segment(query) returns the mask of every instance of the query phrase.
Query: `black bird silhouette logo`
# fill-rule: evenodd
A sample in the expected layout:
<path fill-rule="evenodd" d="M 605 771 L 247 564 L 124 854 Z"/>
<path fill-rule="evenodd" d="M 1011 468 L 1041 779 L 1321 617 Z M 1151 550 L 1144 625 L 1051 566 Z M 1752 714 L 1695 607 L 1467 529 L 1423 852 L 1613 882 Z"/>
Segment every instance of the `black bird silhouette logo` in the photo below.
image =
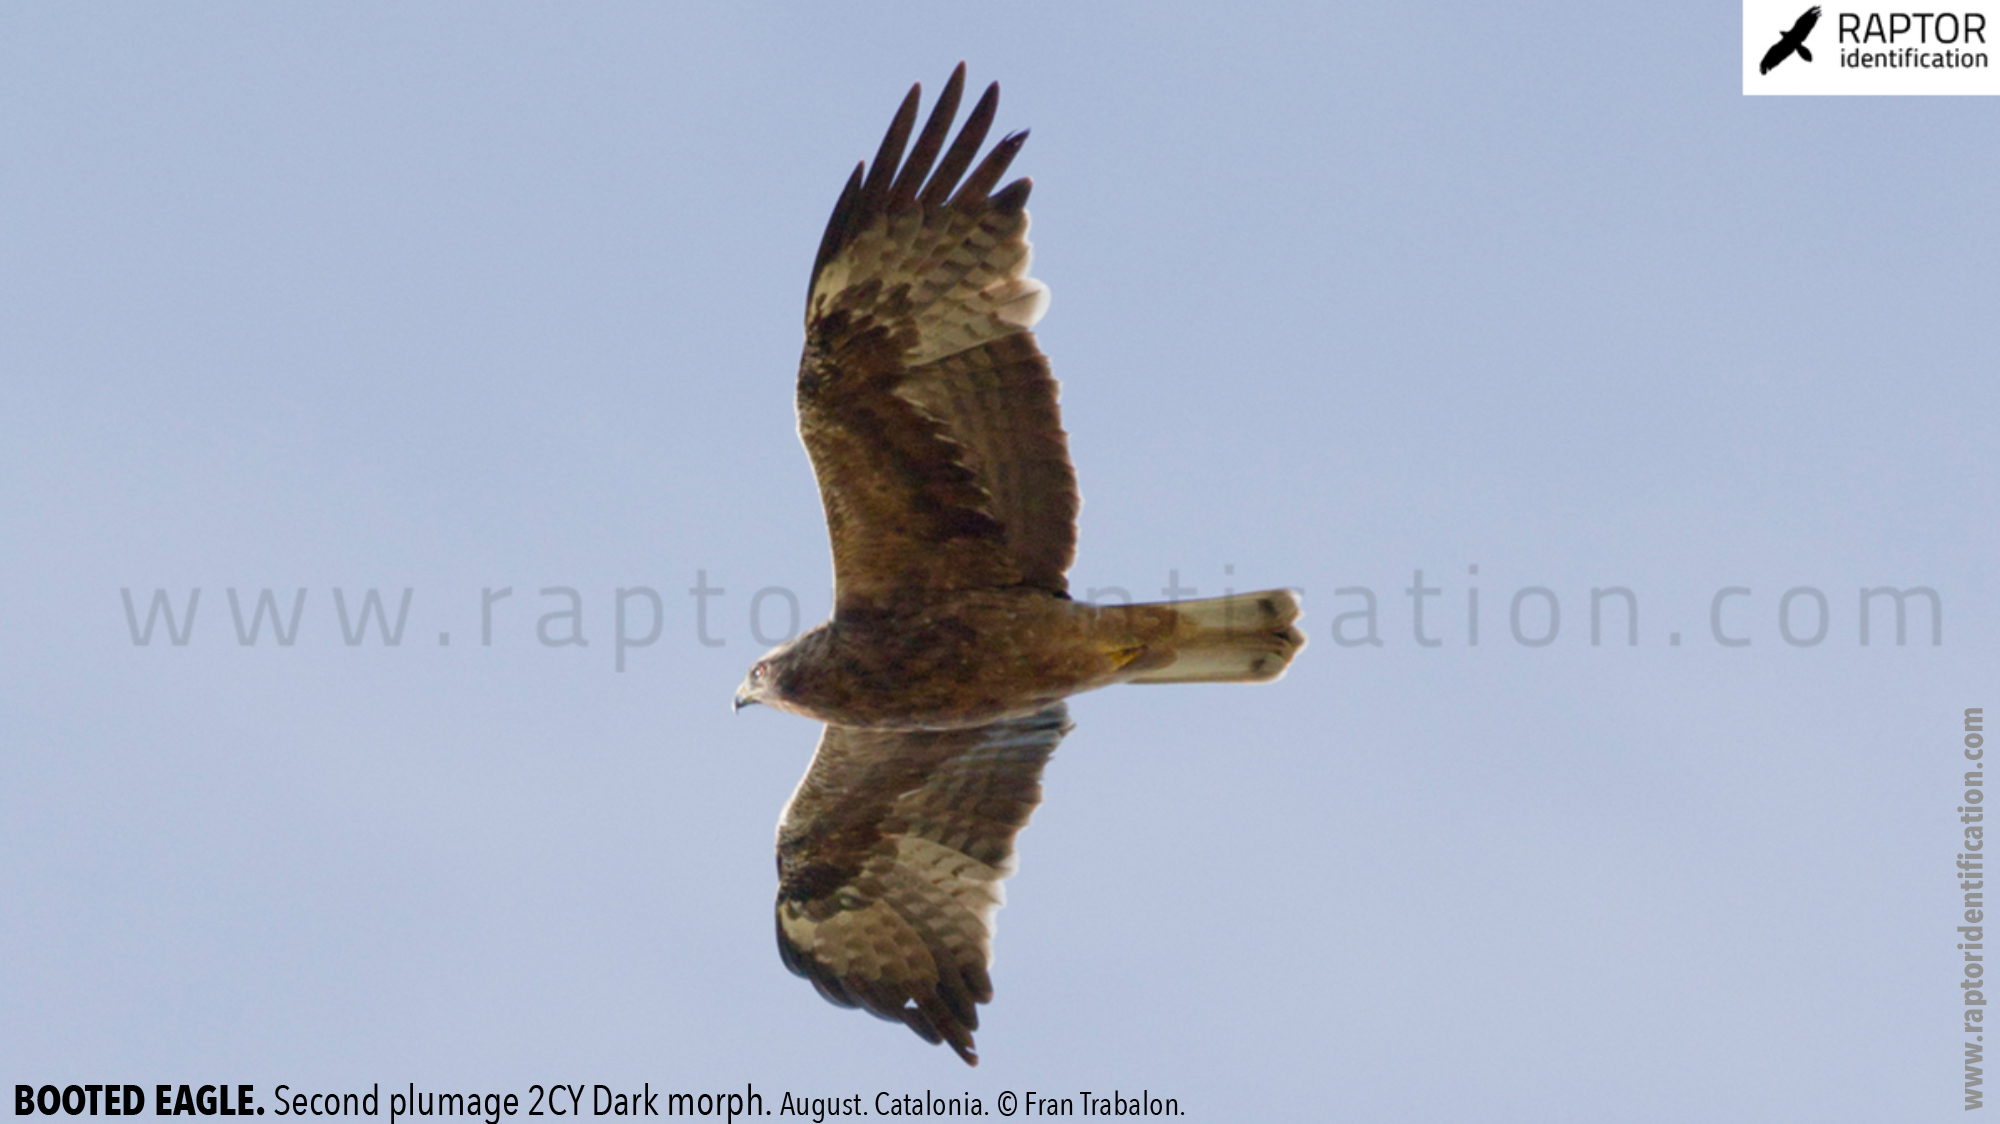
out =
<path fill-rule="evenodd" d="M 1779 41 L 1766 52 L 1761 61 L 1759 74 L 1767 74 L 1795 52 L 1808 63 L 1813 61 L 1811 52 L 1804 44 L 1820 18 L 1821 10 L 1820 6 L 1813 6 L 1804 12 L 1789 30 L 1783 33 Z"/>

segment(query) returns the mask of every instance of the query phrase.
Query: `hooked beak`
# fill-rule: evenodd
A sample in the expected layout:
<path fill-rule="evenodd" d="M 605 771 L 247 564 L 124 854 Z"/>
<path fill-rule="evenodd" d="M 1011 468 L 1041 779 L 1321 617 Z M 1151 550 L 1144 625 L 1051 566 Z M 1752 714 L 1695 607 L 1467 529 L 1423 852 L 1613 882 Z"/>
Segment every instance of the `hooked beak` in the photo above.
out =
<path fill-rule="evenodd" d="M 756 701 L 750 697 L 747 684 L 738 688 L 733 701 L 733 712 L 738 712 L 745 707 L 751 705 L 756 705 Z"/>

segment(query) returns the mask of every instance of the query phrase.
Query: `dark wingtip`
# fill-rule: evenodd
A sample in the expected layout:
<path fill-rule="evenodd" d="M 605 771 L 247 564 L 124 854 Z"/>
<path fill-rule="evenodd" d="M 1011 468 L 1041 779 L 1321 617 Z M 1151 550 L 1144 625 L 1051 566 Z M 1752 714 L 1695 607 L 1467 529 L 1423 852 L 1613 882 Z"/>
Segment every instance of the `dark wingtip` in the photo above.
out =
<path fill-rule="evenodd" d="M 1025 144 L 1028 134 L 1026 129 L 1006 135 L 997 143 L 952 197 L 951 205 L 962 209 L 974 207 L 983 202 Z"/>
<path fill-rule="evenodd" d="M 811 282 L 839 250 L 851 233 L 863 181 L 864 164 L 857 163 L 838 200 L 824 232 L 809 281 L 809 300 Z"/>
<path fill-rule="evenodd" d="M 961 62 L 945 84 L 904 166 L 889 190 L 888 209 L 893 213 L 915 204 L 921 189 L 947 138 L 961 98 L 964 84 L 965 64 Z"/>
<path fill-rule="evenodd" d="M 1024 209 L 1032 188 L 1032 180 L 1024 176 L 1002 188 L 992 196 L 990 202 L 995 211 L 1004 214 L 1015 214 Z"/>
<path fill-rule="evenodd" d="M 953 190 L 983 143 L 997 112 L 999 85 L 995 82 L 989 85 L 966 119 L 959 133 L 925 187 L 920 198 L 925 207 L 940 207 L 953 197 Z"/>
<path fill-rule="evenodd" d="M 921 83 L 915 83 L 910 89 L 901 103 L 879 147 L 861 190 L 861 219 L 871 218 L 886 208 L 891 186 L 903 157 L 921 100 Z"/>

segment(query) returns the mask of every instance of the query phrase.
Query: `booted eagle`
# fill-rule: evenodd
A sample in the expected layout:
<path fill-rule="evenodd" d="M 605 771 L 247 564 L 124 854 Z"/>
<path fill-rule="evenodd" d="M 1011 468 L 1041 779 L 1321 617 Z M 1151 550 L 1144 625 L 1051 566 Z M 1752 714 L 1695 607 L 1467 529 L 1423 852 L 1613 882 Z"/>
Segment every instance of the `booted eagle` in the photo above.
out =
<path fill-rule="evenodd" d="M 998 84 L 988 87 L 947 149 L 965 80 L 960 63 L 906 155 L 921 97 L 917 86 L 905 97 L 872 164 L 857 166 L 838 199 L 813 265 L 796 395 L 799 431 L 819 482 L 835 565 L 832 619 L 759 659 L 735 697 L 738 708 L 757 702 L 826 723 L 815 757 L 783 813 L 778 831 L 777 941 L 784 963 L 831 1001 L 902 1023 L 975 1065 L 976 1005 L 990 1000 L 993 918 L 1014 863 L 1013 841 L 1039 801 L 1041 769 L 1070 727 L 1064 697 L 1117 683 L 1275 680 L 1302 646 L 1296 597 L 1283 589 L 1196 602 L 1098 607 L 1070 600 L 1065 575 L 1074 557 L 1079 497 L 1057 406 L 1057 386 L 1030 330 L 1047 308 L 1047 288 L 1029 276 L 1027 178 L 996 187 L 1027 136 L 1008 134 L 974 164 L 997 111 Z"/>

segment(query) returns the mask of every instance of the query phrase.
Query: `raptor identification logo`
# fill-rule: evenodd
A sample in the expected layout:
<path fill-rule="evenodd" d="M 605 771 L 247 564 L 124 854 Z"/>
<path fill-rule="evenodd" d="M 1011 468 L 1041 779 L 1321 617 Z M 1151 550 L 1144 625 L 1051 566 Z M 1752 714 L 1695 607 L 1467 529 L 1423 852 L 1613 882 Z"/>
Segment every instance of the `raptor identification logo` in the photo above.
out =
<path fill-rule="evenodd" d="M 1863 0 L 1859 3 L 1808 4 L 1805 0 L 1743 0 L 1743 94 L 1748 95 L 2000 95 L 2000 0 L 1953 0 L 1921 10 L 1909 0 Z"/>

